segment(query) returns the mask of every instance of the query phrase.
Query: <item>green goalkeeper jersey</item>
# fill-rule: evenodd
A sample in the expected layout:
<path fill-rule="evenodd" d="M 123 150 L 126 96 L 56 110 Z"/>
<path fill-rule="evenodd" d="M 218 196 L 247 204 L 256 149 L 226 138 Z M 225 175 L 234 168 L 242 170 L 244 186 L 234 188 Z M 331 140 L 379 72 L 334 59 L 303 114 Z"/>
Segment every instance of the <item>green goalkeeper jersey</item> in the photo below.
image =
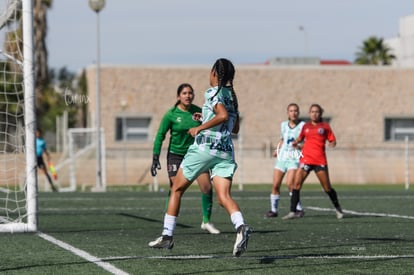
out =
<path fill-rule="evenodd" d="M 161 150 L 162 144 L 168 131 L 170 132 L 170 138 L 168 150 L 169 152 L 180 155 L 185 155 L 187 151 L 189 146 L 194 142 L 194 139 L 188 132 L 189 129 L 200 125 L 200 122 L 193 120 L 193 114 L 197 112 L 201 114 L 201 108 L 197 106 L 192 104 L 188 111 L 184 111 L 175 106 L 167 111 L 163 117 L 159 128 L 155 138 L 153 149 L 153 154 L 159 155 Z"/>

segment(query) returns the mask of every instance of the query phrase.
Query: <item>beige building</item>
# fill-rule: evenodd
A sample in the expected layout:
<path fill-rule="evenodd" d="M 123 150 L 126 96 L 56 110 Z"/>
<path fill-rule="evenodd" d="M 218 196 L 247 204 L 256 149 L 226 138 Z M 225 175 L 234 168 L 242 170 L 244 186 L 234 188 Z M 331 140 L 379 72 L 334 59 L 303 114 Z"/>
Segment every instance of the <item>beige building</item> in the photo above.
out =
<path fill-rule="evenodd" d="M 239 102 L 242 119 L 242 129 L 235 142 L 237 158 L 239 168 L 236 174 L 235 183 L 271 183 L 274 161 L 271 157 L 271 151 L 279 139 L 280 122 L 286 119 L 286 105 L 294 101 L 301 106 L 301 117 L 306 118 L 310 104 L 319 103 L 325 110 L 324 116 L 329 119 L 338 141 L 337 147 L 327 151 L 331 177 L 334 183 L 353 183 L 357 184 L 376 183 L 403 183 L 407 177 L 414 179 L 414 165 L 407 166 L 406 146 L 412 152 L 413 145 L 405 143 L 405 136 L 414 139 L 414 69 L 402 68 L 360 66 L 290 66 L 282 67 L 265 65 L 259 66 L 236 66 L 236 74 L 234 85 L 239 98 Z M 202 105 L 204 90 L 208 88 L 210 65 L 204 66 L 105 66 L 101 67 L 101 125 L 105 130 L 107 174 L 107 184 L 149 184 L 153 182 L 149 172 L 152 156 L 152 143 L 160 121 L 166 110 L 176 102 L 176 90 L 179 84 L 186 82 L 193 84 L 196 95 L 195 104 Z M 95 89 L 95 67 L 90 67 L 87 71 L 89 97 L 90 101 L 88 105 L 93 121 L 96 106 Z M 161 157 L 163 166 L 158 179 L 161 184 L 168 184 L 165 160 L 168 137 L 164 142 L 164 151 Z M 88 173 L 81 181 L 95 183 L 94 173 Z M 315 177 L 311 176 L 308 182 L 315 182 Z"/>

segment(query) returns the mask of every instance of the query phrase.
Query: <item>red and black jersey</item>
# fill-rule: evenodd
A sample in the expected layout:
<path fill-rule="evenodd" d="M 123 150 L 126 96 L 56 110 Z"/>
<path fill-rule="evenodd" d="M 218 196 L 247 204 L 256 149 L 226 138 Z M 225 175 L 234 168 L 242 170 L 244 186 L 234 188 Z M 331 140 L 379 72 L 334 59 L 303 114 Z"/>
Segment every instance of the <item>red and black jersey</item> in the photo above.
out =
<path fill-rule="evenodd" d="M 304 140 L 304 144 L 302 150 L 302 156 L 300 160 L 300 163 L 311 165 L 327 165 L 327 161 L 326 157 L 325 148 L 326 141 L 332 142 L 336 140 L 335 136 L 329 124 L 324 122 L 313 124 L 311 122 L 307 122 L 303 127 L 301 132 L 299 136 L 300 139 Z"/>

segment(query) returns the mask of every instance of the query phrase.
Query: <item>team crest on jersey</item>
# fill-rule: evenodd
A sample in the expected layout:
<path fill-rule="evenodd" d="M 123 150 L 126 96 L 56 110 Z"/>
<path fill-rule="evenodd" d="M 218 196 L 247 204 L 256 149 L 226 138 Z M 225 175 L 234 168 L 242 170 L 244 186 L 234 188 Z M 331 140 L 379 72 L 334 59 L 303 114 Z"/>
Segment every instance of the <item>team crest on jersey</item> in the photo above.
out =
<path fill-rule="evenodd" d="M 324 128 L 318 128 L 318 133 L 321 135 L 323 135 L 325 131 Z"/>

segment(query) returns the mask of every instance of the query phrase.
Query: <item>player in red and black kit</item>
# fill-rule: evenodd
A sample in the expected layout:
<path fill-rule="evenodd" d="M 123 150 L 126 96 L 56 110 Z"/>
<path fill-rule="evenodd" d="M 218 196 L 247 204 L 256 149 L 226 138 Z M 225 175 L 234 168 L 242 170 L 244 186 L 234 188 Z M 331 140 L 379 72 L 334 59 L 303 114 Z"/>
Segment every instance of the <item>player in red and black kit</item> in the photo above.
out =
<path fill-rule="evenodd" d="M 304 140 L 300 162 L 300 166 L 295 175 L 294 186 L 292 193 L 290 211 L 283 219 L 290 219 L 297 218 L 296 211 L 296 207 L 300 198 L 300 190 L 305 180 L 311 171 L 314 171 L 322 186 L 323 190 L 327 193 L 333 204 L 336 210 L 336 215 L 338 219 L 343 219 L 343 213 L 338 201 L 338 198 L 336 192 L 332 187 L 329 177 L 326 154 L 325 151 L 325 144 L 328 140 L 328 146 L 332 148 L 336 146 L 336 138 L 329 124 L 322 121 L 323 108 L 317 104 L 312 104 L 309 110 L 310 121 L 304 125 L 300 134 L 296 140 L 291 143 L 295 146 Z"/>

